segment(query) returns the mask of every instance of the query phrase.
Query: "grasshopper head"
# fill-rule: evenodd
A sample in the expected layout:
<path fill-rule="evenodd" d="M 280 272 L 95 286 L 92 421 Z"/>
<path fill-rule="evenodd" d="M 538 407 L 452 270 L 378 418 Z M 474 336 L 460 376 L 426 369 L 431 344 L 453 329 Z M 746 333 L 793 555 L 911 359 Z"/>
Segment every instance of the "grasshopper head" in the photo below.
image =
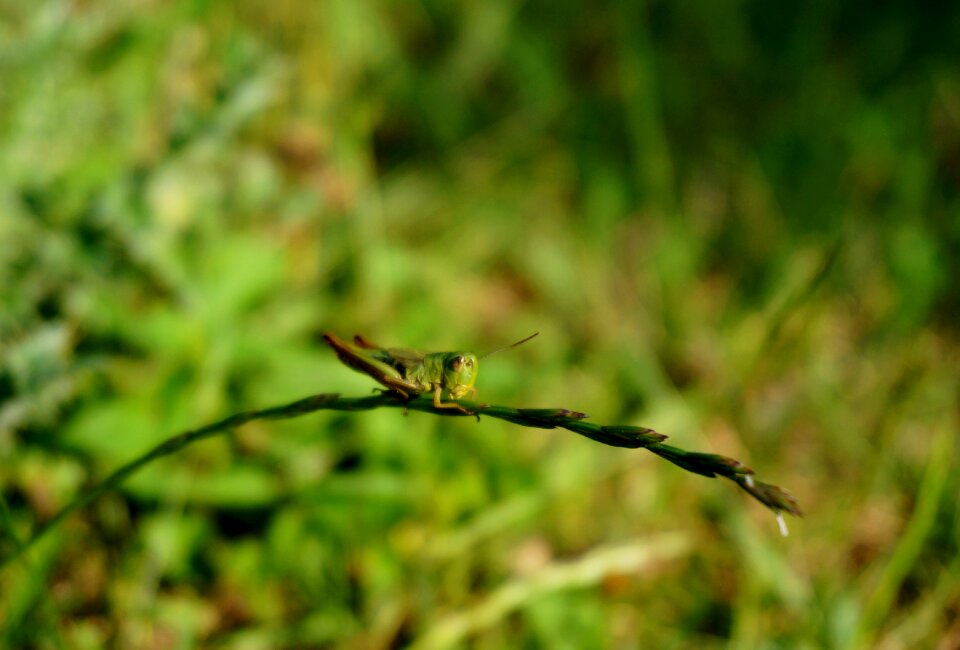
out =
<path fill-rule="evenodd" d="M 477 358 L 475 354 L 458 352 L 449 354 L 444 362 L 443 371 L 444 384 L 453 399 L 459 399 L 469 391 L 475 385 L 478 363 Z"/>

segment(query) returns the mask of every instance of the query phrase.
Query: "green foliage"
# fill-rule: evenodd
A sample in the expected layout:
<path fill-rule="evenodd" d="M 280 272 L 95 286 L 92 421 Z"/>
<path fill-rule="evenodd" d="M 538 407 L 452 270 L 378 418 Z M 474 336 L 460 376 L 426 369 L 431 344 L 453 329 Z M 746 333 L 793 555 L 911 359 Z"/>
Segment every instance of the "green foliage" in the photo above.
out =
<path fill-rule="evenodd" d="M 960 570 L 956 437 L 960 248 L 960 80 L 956 65 L 958 9 L 846 3 L 546 3 L 234 2 L 0 2 L 0 557 L 8 557 L 66 504 L 175 432 L 234 413 L 319 392 L 365 393 L 372 382 L 342 367 L 322 343 L 322 331 L 360 332 L 386 344 L 431 349 L 488 349 L 538 330 L 537 342 L 483 364 L 478 401 L 587 411 L 595 421 L 654 427 L 678 446 L 738 458 L 795 492 L 807 513 L 784 542 L 774 533 L 766 511 L 727 485 L 702 481 L 642 455 L 563 433 L 384 409 L 245 424 L 231 434 L 178 450 L 71 516 L 0 574 L 0 647 L 450 647 L 450 643 L 484 647 L 926 647 L 954 637 Z"/>

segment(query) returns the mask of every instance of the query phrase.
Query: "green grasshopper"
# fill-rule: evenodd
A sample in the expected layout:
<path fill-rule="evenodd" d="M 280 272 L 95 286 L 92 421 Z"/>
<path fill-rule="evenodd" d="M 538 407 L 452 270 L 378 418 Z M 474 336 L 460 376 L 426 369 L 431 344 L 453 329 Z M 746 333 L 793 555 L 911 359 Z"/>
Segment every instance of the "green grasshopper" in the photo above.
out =
<path fill-rule="evenodd" d="M 352 344 L 342 340 L 327 331 L 323 337 L 344 364 L 359 372 L 369 375 L 381 384 L 407 400 L 424 393 L 433 393 L 433 406 L 438 409 L 455 409 L 467 415 L 476 415 L 455 401 L 447 402 L 440 401 L 444 389 L 454 401 L 467 394 L 476 395 L 475 385 L 479 360 L 496 353 L 516 347 L 537 336 L 539 332 L 513 344 L 479 356 L 469 352 L 434 352 L 426 353 L 414 350 L 397 348 L 384 348 L 359 335 L 355 335 Z"/>

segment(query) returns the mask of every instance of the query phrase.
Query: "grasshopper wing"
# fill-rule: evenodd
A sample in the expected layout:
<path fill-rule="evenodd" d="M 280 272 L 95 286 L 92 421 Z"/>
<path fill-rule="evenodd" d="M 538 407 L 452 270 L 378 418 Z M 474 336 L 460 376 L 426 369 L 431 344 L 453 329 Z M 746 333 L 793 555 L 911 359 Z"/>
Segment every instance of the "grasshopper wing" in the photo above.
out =
<path fill-rule="evenodd" d="M 401 348 L 390 348 L 383 351 L 385 354 L 384 361 L 394 367 L 404 376 L 408 376 L 408 372 L 421 366 L 426 355 L 424 353 L 417 350 Z"/>
<path fill-rule="evenodd" d="M 376 350 L 382 350 L 383 346 L 378 345 L 362 335 L 356 334 L 353 339 L 356 346 L 367 349 Z"/>
<path fill-rule="evenodd" d="M 361 337 L 355 337 L 356 345 L 345 342 L 327 331 L 324 335 L 325 340 L 336 353 L 339 359 L 346 365 L 359 372 L 369 375 L 384 386 L 395 391 L 408 398 L 412 395 L 420 392 L 418 385 L 405 379 L 403 371 L 391 362 L 391 356 L 387 351 L 380 348 L 372 347 L 372 343 Z"/>
<path fill-rule="evenodd" d="M 360 353 L 382 363 L 389 365 L 400 373 L 402 377 L 407 377 L 409 371 L 421 366 L 425 353 L 413 349 L 397 348 L 385 348 L 373 342 L 362 335 L 356 334 L 354 338 L 354 345 L 370 352 Z"/>

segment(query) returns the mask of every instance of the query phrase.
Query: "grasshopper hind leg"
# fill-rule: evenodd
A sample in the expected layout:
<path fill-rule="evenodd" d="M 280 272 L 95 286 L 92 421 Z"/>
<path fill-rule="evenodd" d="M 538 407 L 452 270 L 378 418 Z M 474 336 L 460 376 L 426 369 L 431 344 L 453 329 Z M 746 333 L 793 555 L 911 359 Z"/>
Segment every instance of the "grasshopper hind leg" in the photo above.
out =
<path fill-rule="evenodd" d="M 409 401 L 413 399 L 408 393 L 403 390 L 393 387 L 387 388 L 373 387 L 372 392 L 376 393 L 387 394 L 391 394 L 400 398 L 405 401 Z"/>
<path fill-rule="evenodd" d="M 407 392 L 397 388 L 382 388 L 374 387 L 371 392 L 387 395 L 391 395 L 398 398 L 404 402 L 403 416 L 407 416 L 409 412 L 409 403 L 415 396 L 411 397 Z"/>

